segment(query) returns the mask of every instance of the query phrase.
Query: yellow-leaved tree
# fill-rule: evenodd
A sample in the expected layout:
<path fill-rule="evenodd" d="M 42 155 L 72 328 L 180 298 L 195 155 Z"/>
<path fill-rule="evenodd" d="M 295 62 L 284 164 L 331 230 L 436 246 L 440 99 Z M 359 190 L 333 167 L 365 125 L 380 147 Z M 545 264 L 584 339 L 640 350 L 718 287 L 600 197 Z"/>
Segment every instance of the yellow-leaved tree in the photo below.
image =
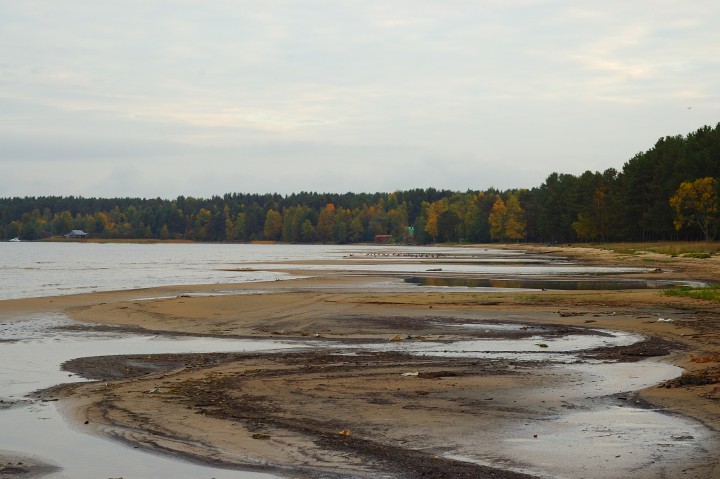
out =
<path fill-rule="evenodd" d="M 514 194 L 508 198 L 506 205 L 507 211 L 507 218 L 505 222 L 505 235 L 509 240 L 519 241 L 525 238 L 526 232 L 526 224 L 524 216 L 524 211 L 520 205 L 519 198 Z"/>
<path fill-rule="evenodd" d="M 526 228 L 525 213 L 520 204 L 517 194 L 510 194 L 506 203 L 499 195 L 496 199 L 488 218 L 491 236 L 496 241 L 511 240 L 518 241 L 524 238 L 526 234 Z"/>
<path fill-rule="evenodd" d="M 263 232 L 265 238 L 269 240 L 275 241 L 279 239 L 283 229 L 283 219 L 280 213 L 272 209 L 267 211 Z"/>
<path fill-rule="evenodd" d="M 490 226 L 490 233 L 493 240 L 500 241 L 506 239 L 505 232 L 505 227 L 507 216 L 507 208 L 504 202 L 500 196 L 497 196 L 490 213 L 488 219 Z"/>
<path fill-rule="evenodd" d="M 316 231 L 322 241 L 334 240 L 333 236 L 335 223 L 335 207 L 332 203 L 328 203 L 324 209 L 320 212 L 316 227 Z"/>
<path fill-rule="evenodd" d="M 675 211 L 674 227 L 679 230 L 684 226 L 697 226 L 702 232 L 706 242 L 715 238 L 720 224 L 720 196 L 718 192 L 718 181 L 712 177 L 705 177 L 694 181 L 682 182 L 676 192 L 669 200 L 670 204 Z"/>

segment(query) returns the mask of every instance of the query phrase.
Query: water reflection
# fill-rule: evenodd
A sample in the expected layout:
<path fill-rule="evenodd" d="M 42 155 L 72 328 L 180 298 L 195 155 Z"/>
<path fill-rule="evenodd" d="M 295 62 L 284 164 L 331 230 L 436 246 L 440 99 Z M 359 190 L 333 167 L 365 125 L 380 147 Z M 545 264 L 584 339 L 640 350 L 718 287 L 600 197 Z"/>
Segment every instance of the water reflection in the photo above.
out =
<path fill-rule="evenodd" d="M 612 290 L 635 289 L 662 289 L 677 286 L 677 282 L 669 281 L 634 279 L 621 279 L 597 278 L 581 279 L 577 278 L 567 279 L 533 279 L 519 278 L 507 279 L 485 278 L 437 277 L 416 276 L 405 278 L 405 282 L 422 286 L 447 287 L 485 288 L 512 289 L 583 290 Z"/>

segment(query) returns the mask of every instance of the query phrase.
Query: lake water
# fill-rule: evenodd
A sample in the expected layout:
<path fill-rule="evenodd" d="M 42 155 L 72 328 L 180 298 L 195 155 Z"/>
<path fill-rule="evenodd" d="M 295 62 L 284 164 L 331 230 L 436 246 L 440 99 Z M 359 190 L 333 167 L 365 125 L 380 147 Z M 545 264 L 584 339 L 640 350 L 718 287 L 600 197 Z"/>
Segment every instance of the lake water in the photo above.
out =
<path fill-rule="evenodd" d="M 0 299 L 7 299 L 174 285 L 236 283 L 289 279 L 293 277 L 279 270 L 290 268 L 305 276 L 323 268 L 371 274 L 381 272 L 427 276 L 435 272 L 465 274 L 542 276 L 602 275 L 639 269 L 583 267 L 559 260 L 513 252 L 476 248 L 442 248 L 428 247 L 184 244 L 7 243 L 0 243 Z M 310 345 L 303 343 L 195 338 L 176 339 L 126 334 L 75 332 L 57 329 L 70 321 L 61 313 L 3 318 L 0 300 L 0 400 L 16 405 L 0 412 L 0 453 L 6 451 L 39 457 L 64 469 L 50 475 L 52 479 L 86 477 L 145 477 L 270 479 L 280 476 L 207 467 L 141 451 L 107 439 L 82 432 L 80 427 L 67 423 L 55 404 L 23 399 L 30 392 L 59 383 L 84 380 L 60 371 L 59 363 L 79 356 L 180 352 L 237 351 L 271 351 Z M 679 368 L 655 362 L 610 365 L 576 364 L 575 351 L 597 346 L 629 344 L 640 339 L 638 335 L 619 333 L 544 338 L 540 330 L 537 336 L 517 341 L 489 340 L 436 344 L 370 344 L 358 347 L 374 350 L 396 349 L 411 354 L 552 361 L 562 374 L 577 376 L 577 398 L 601 397 L 623 391 L 640 389 L 680 374 Z M 552 424 L 557 443 L 584 435 L 583 425 L 603 424 L 623 438 L 631 434 L 622 423 L 630 413 L 634 430 L 647 430 L 641 441 L 649 446 L 633 449 L 633 463 L 651 462 L 675 453 L 653 447 L 670 431 L 684 431 L 681 436 L 697 439 L 683 442 L 682 453 L 703 453 L 700 444 L 710 435 L 700 424 L 642 409 L 626 408 L 624 414 L 607 414 L 607 407 L 577 415 L 560 415 Z M 496 462 L 537 454 L 537 460 L 527 466 L 534 472 L 547 470 L 537 442 L 525 443 L 512 431 L 494 441 L 501 450 Z M 607 454 L 592 450 L 598 466 L 615 457 L 618 447 L 628 447 L 624 442 L 608 441 Z M 458 455 L 464 459 L 483 462 L 470 442 L 470 449 Z M 584 470 L 585 477 L 604 477 L 602 466 L 597 474 Z M 546 344 L 542 353 L 538 351 L 538 342 Z M 402 281 L 388 283 L 402 288 Z M 331 264 L 316 264 L 319 259 Z M 311 347 L 325 347 L 318 342 Z"/>
<path fill-rule="evenodd" d="M 311 275 L 313 271 L 336 269 L 361 273 L 389 272 L 402 274 L 425 273 L 429 270 L 440 270 L 445 273 L 501 275 L 505 276 L 603 274 L 643 271 L 637 268 L 595 267 L 578 266 L 565 261 L 525 254 L 519 251 L 507 251 L 484 248 L 459 248 L 396 246 L 219 244 L 155 244 L 8 242 L 0 242 L 0 299 L 50 296 L 99 291 L 122 290 L 170 285 L 210 284 L 267 281 L 292 278 L 279 270 L 291 268 L 305 270 Z M 313 264 L 314 261 L 327 261 L 332 264 Z"/>

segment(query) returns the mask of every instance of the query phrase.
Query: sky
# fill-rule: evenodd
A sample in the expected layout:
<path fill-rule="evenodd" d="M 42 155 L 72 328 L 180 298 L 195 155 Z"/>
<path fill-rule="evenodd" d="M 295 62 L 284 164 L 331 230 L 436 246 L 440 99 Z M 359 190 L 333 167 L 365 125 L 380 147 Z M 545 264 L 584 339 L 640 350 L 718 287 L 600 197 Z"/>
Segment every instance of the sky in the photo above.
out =
<path fill-rule="evenodd" d="M 720 3 L 716 0 L 582 0 L 383 0 L 211 0 L 0 0 L 0 197 L 26 196 L 145 197 L 210 196 L 228 193 L 383 192 L 431 187 L 456 191 L 537 187 L 553 172 L 577 174 L 587 171 L 622 170 L 623 164 L 665 136 L 685 135 L 702 127 L 720 124 Z"/>

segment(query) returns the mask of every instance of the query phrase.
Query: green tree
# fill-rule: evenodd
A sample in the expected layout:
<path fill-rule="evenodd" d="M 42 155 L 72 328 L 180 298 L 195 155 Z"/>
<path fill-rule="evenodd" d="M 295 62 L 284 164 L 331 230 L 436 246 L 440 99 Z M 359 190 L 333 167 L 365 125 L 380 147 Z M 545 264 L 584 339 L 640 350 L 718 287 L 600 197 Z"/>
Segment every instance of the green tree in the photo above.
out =
<path fill-rule="evenodd" d="M 311 242 L 316 241 L 317 235 L 315 229 L 312 225 L 311 220 L 307 219 L 301 224 L 301 240 L 304 242 Z"/>
<path fill-rule="evenodd" d="M 572 227 L 579 239 L 582 240 L 589 241 L 597 239 L 598 235 L 597 223 L 590 213 L 586 212 L 579 212 L 576 221 L 572 223 Z"/>
<path fill-rule="evenodd" d="M 208 239 L 208 235 L 211 221 L 212 217 L 212 212 L 209 210 L 202 207 L 195 217 L 194 217 L 192 233 L 195 240 L 204 241 Z M 129 220 L 127 224 L 131 224 Z"/>
<path fill-rule="evenodd" d="M 362 220 L 359 216 L 355 215 L 351 220 L 348 227 L 348 237 L 349 241 L 354 242 L 358 242 L 362 241 L 364 234 L 364 226 Z"/>
<path fill-rule="evenodd" d="M 456 211 L 452 209 L 446 209 L 439 215 L 437 223 L 438 229 L 439 239 L 441 242 L 452 241 L 456 241 L 459 239 L 458 230 L 461 223 L 461 219 Z"/>

